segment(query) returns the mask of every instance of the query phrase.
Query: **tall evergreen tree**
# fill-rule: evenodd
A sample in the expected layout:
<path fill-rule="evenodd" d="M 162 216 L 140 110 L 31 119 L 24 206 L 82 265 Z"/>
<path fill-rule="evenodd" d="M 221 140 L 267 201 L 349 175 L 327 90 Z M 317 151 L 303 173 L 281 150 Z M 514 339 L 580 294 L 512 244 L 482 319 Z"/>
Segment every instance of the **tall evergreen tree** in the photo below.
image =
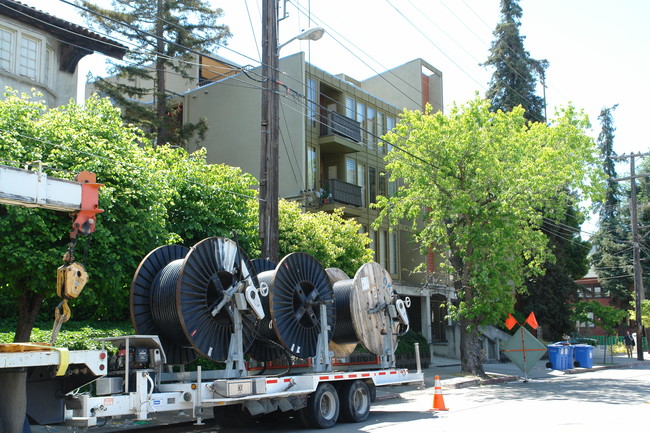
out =
<path fill-rule="evenodd" d="M 524 48 L 524 41 L 525 37 L 520 35 L 520 30 L 522 10 L 518 0 L 501 0 L 501 19 L 493 33 L 495 38 L 491 45 L 489 57 L 483 65 L 495 68 L 485 97 L 490 100 L 493 110 L 511 111 L 515 107 L 521 105 L 525 110 L 528 121 L 545 122 L 545 99 L 536 95 L 537 77 L 543 77 L 548 64 L 547 60 L 534 60 Z"/>
<path fill-rule="evenodd" d="M 576 213 L 573 207 L 567 205 L 564 217 L 556 220 L 545 218 L 540 230 L 547 235 L 550 250 L 555 257 L 555 261 L 547 261 L 544 265 L 544 274 L 530 279 L 526 281 L 526 293 L 518 297 L 516 310 L 524 314 L 534 311 L 543 330 L 543 337 L 548 340 L 560 340 L 562 335 L 572 333 L 575 328 L 575 322 L 571 319 L 572 310 L 570 305 L 566 301 L 570 299 L 577 299 L 578 284 L 574 281 L 584 276 L 588 270 L 588 263 L 587 258 L 590 248 L 590 243 L 581 239 L 580 234 L 580 225 L 582 221 L 582 217 Z"/>
<path fill-rule="evenodd" d="M 601 287 L 613 297 L 615 306 L 623 308 L 630 299 L 630 288 L 633 282 L 632 273 L 632 253 L 630 247 L 630 231 L 629 218 L 626 211 L 622 209 L 620 185 L 614 180 L 617 176 L 615 164 L 617 155 L 613 147 L 615 130 L 612 113 L 616 109 L 617 105 L 601 110 L 599 117 L 601 128 L 597 141 L 599 147 L 602 167 L 603 171 L 606 175 L 607 186 L 604 202 L 596 205 L 599 212 L 598 231 L 593 237 L 594 251 L 591 257 L 591 263 L 597 273 Z"/>
<path fill-rule="evenodd" d="M 576 286 L 574 280 L 585 275 L 587 270 L 588 243 L 583 242 L 579 235 L 579 226 L 582 220 L 575 208 L 567 206 L 565 215 L 555 219 L 545 218 L 540 230 L 546 235 L 553 258 L 544 263 L 542 275 L 531 278 L 526 281 L 526 293 L 518 297 L 517 308 L 522 313 L 535 312 L 545 331 L 545 336 L 555 338 L 572 331 L 573 325 L 569 317 L 570 313 L 565 301 L 576 295 Z M 544 79 L 548 61 L 533 59 L 524 47 L 524 36 L 520 36 L 522 9 L 518 0 L 501 0 L 501 18 L 494 32 L 495 39 L 492 43 L 489 56 L 484 65 L 495 68 L 485 96 L 491 101 L 493 110 L 511 111 L 515 107 L 520 105 L 524 108 L 526 119 L 530 122 L 545 122 L 545 99 L 536 94 L 538 78 Z M 539 212 L 546 214 L 546 210 L 540 208 Z"/>
<path fill-rule="evenodd" d="M 206 126 L 202 123 L 179 126 L 178 118 L 183 114 L 171 102 L 166 80 L 168 75 L 173 74 L 188 79 L 191 65 L 196 63 L 196 52 L 208 52 L 216 50 L 217 46 L 224 43 L 230 36 L 228 27 L 217 22 L 223 15 L 222 9 L 213 9 L 205 0 L 112 0 L 111 9 L 103 8 L 85 0 L 80 0 L 80 4 L 87 10 L 83 13 L 90 26 L 120 40 L 128 39 L 134 46 L 121 62 L 111 62 L 110 72 L 116 79 L 99 78 L 94 83 L 98 90 L 109 97 L 122 108 L 124 121 L 141 127 L 155 139 L 157 144 L 170 143 L 183 146 L 189 138 L 197 134 L 202 139 Z M 142 100 L 153 100 L 153 104 L 142 104 Z M 153 86 L 146 84 L 153 82 Z"/>

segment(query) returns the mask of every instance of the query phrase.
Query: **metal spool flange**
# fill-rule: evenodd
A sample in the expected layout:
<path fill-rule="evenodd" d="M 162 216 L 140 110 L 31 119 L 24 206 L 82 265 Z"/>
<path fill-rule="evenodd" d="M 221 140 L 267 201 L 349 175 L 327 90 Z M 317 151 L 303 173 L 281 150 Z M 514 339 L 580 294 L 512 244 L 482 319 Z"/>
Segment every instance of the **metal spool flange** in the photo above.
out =
<path fill-rule="evenodd" d="M 234 330 L 233 314 L 235 307 L 233 298 L 227 302 L 217 314 L 213 316 L 214 309 L 222 301 L 227 290 L 243 281 L 255 287 L 259 286 L 253 266 L 246 254 L 234 241 L 226 238 L 212 237 L 201 241 L 191 248 L 185 259 L 178 279 L 176 295 L 176 308 L 181 321 L 182 329 L 195 350 L 207 358 L 217 361 L 226 361 L 232 334 Z M 259 322 L 250 310 L 242 310 L 244 351 L 249 348 L 258 332 Z"/>
<path fill-rule="evenodd" d="M 131 288 L 130 299 L 130 307 L 132 323 L 136 333 L 142 335 L 158 335 L 166 355 L 169 364 L 185 364 L 194 360 L 198 355 L 186 338 L 180 338 L 164 324 L 157 323 L 154 319 L 152 311 L 152 301 L 158 290 L 154 287 L 159 284 L 161 273 L 170 263 L 184 258 L 189 251 L 186 247 L 175 245 L 160 246 L 152 251 L 142 260 L 135 273 Z"/>
<path fill-rule="evenodd" d="M 350 306 L 350 298 L 352 286 L 352 281 L 344 271 L 338 268 L 326 268 L 326 272 L 334 290 L 336 311 L 336 325 L 332 339 L 329 344 L 329 350 L 333 352 L 334 357 L 341 358 L 348 357 L 355 349 L 358 343 L 352 320 Z M 338 283 L 343 281 L 348 283 Z"/>
<path fill-rule="evenodd" d="M 277 264 L 270 260 L 261 258 L 251 259 L 251 261 L 255 270 L 258 275 L 263 272 L 273 270 L 275 270 Z"/>
<path fill-rule="evenodd" d="M 309 254 L 303 253 L 292 253 L 283 258 L 277 266 L 270 284 L 270 307 L 273 325 L 276 334 L 281 344 L 293 355 L 300 358 L 306 358 L 316 355 L 319 334 L 321 329 L 320 318 L 320 303 L 325 303 L 329 328 L 327 336 L 327 342 L 331 340 L 336 321 L 336 313 L 333 288 L 325 271 L 319 261 Z"/>

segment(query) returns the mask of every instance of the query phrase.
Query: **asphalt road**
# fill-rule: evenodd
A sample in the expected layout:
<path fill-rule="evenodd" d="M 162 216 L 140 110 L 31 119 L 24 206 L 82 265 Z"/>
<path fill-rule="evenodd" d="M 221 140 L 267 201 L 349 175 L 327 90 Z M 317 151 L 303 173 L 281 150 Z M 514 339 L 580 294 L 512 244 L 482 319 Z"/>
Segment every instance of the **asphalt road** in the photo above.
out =
<path fill-rule="evenodd" d="M 561 374 L 540 380 L 510 382 L 469 388 L 443 390 L 443 396 L 448 412 L 430 412 L 433 401 L 433 389 L 416 390 L 401 392 L 401 398 L 373 404 L 370 416 L 366 422 L 355 424 L 339 424 L 325 431 L 329 433 L 355 432 L 378 433 L 417 433 L 421 432 L 454 433 L 475 431 L 485 433 L 537 433 L 541 433 L 650 432 L 650 365 L 639 365 L 632 368 L 610 369 L 574 374 Z M 244 429 L 223 429 L 207 426 L 199 430 L 187 429 L 183 431 L 256 433 L 265 432 L 283 433 L 296 432 L 304 433 L 324 431 L 303 429 L 291 420 L 280 421 L 276 420 Z"/>

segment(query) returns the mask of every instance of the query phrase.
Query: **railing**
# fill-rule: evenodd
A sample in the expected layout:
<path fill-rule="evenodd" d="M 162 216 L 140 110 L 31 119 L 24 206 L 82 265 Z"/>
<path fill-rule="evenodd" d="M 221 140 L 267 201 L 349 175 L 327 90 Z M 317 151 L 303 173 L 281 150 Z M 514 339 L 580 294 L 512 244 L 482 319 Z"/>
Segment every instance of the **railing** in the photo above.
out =
<path fill-rule="evenodd" d="M 335 202 L 361 207 L 362 205 L 362 188 L 359 186 L 335 179 L 330 179 L 328 182 L 329 199 Z"/>
<path fill-rule="evenodd" d="M 361 127 L 360 123 L 345 116 L 329 110 L 323 109 L 323 113 L 320 134 L 322 136 L 327 136 L 335 134 L 349 139 L 356 142 L 361 142 Z"/>

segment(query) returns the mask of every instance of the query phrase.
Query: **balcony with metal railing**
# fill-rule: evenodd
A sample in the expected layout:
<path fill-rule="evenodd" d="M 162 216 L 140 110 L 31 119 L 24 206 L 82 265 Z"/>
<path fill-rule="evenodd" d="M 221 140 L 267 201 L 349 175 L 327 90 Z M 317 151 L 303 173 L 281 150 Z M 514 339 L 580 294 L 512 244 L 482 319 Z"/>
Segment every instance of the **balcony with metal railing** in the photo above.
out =
<path fill-rule="evenodd" d="M 337 153 L 347 153 L 358 152 L 362 150 L 361 139 L 361 124 L 355 120 L 347 117 L 336 112 L 321 108 L 321 123 L 319 143 L 322 153 L 326 154 Z"/>
<path fill-rule="evenodd" d="M 330 179 L 328 182 L 328 186 L 329 200 L 333 202 L 360 207 L 362 206 L 362 188 L 356 185 L 335 179 Z"/>

